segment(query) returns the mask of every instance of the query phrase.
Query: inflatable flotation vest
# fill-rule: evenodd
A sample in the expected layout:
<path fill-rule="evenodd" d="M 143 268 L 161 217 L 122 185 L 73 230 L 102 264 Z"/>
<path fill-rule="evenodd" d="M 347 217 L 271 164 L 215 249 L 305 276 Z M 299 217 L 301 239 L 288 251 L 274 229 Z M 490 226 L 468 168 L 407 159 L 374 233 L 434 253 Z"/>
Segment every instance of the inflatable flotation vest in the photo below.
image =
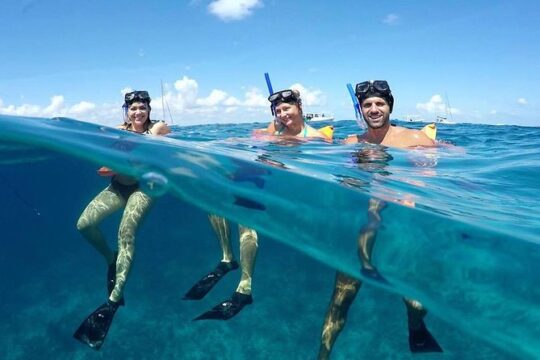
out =
<path fill-rule="evenodd" d="M 433 123 L 425 126 L 420 130 L 425 133 L 430 139 L 435 140 L 436 138 L 437 128 L 435 123 Z"/>

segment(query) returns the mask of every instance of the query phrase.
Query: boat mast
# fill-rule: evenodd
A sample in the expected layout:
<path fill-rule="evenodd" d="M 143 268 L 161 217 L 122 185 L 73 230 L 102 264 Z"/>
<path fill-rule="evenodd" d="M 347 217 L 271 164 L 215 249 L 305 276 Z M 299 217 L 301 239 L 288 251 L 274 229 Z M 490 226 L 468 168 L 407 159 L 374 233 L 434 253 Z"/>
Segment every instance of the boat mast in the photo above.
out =
<path fill-rule="evenodd" d="M 454 122 L 453 115 L 451 111 L 451 109 L 448 96 L 446 92 L 445 93 L 446 111 L 450 116 L 451 121 Z"/>
<path fill-rule="evenodd" d="M 162 103 L 162 111 L 163 121 L 165 121 L 165 114 L 164 97 L 164 91 L 163 82 L 161 78 L 160 83 L 161 81 L 161 87 Z"/>
<path fill-rule="evenodd" d="M 165 120 L 165 105 L 167 105 L 167 108 L 171 122 L 171 124 L 175 125 L 174 124 L 174 122 L 170 108 L 168 104 L 168 102 L 166 102 L 164 94 L 164 89 L 163 82 L 161 79 L 161 88 L 162 102 L 163 120 L 164 122 Z"/>

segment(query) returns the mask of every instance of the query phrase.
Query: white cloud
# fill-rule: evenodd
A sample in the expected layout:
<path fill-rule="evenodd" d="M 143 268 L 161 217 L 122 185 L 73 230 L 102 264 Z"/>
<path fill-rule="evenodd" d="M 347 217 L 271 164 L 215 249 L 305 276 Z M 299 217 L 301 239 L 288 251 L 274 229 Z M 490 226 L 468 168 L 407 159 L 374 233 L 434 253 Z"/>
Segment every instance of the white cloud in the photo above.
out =
<path fill-rule="evenodd" d="M 234 107 L 242 104 L 241 103 L 237 98 L 230 96 L 232 97 L 229 97 L 222 103 L 226 106 L 230 107 Z"/>
<path fill-rule="evenodd" d="M 432 113 L 438 112 L 445 111 L 446 106 L 441 95 L 435 94 L 437 95 L 433 95 L 429 101 L 425 103 L 420 103 L 416 105 L 417 109 L 426 111 Z"/>
<path fill-rule="evenodd" d="M 215 0 L 209 4 L 208 8 L 211 13 L 219 18 L 224 21 L 229 21 L 240 20 L 248 16 L 252 13 L 253 9 L 257 7 L 262 7 L 263 4 L 261 0 Z"/>
<path fill-rule="evenodd" d="M 46 115 L 54 116 L 55 113 L 59 113 L 64 106 L 64 97 L 60 95 L 56 95 L 51 98 L 51 104 L 48 106 L 43 110 L 43 114 Z"/>
<path fill-rule="evenodd" d="M 291 89 L 298 90 L 300 94 L 303 106 L 316 106 L 325 104 L 325 99 L 323 96 L 322 91 L 318 90 L 312 90 L 305 88 L 302 84 L 296 83 L 290 86 Z"/>
<path fill-rule="evenodd" d="M 528 103 L 528 101 L 524 98 L 519 98 L 517 101 L 518 104 L 523 105 L 527 105 Z"/>
<path fill-rule="evenodd" d="M 441 95 L 435 94 L 437 95 L 433 95 L 429 101 L 425 103 L 418 103 L 416 106 L 417 109 L 425 112 L 434 114 L 441 113 L 446 113 L 450 112 L 453 114 L 459 114 L 460 110 L 456 108 L 451 108 L 447 107 L 446 103 Z"/>
<path fill-rule="evenodd" d="M 82 115 L 96 109 L 96 105 L 93 103 L 85 101 L 81 101 L 80 103 L 76 104 L 69 108 L 69 113 L 75 115 Z"/>
<path fill-rule="evenodd" d="M 24 104 L 19 106 L 9 105 L 6 107 L 0 109 L 0 112 L 4 114 L 10 115 L 25 116 L 40 116 L 42 110 L 39 106 L 35 105 L 28 104 Z"/>
<path fill-rule="evenodd" d="M 395 14 L 389 14 L 383 19 L 383 23 L 387 24 L 388 25 L 394 25 L 398 24 L 399 20 L 399 16 Z"/>
<path fill-rule="evenodd" d="M 218 105 L 226 100 L 228 96 L 227 93 L 221 90 L 213 89 L 209 96 L 205 98 L 197 99 L 196 102 L 197 105 L 206 106 L 214 106 Z"/>
<path fill-rule="evenodd" d="M 195 80 L 191 79 L 186 76 L 185 75 L 182 79 L 178 80 L 174 83 L 174 88 L 181 93 L 186 94 L 194 94 L 196 95 L 198 91 L 198 84 Z"/>
<path fill-rule="evenodd" d="M 265 107 L 270 105 L 270 104 L 267 99 L 267 96 L 263 95 L 261 91 L 257 89 L 249 89 L 245 94 L 245 100 L 243 103 L 244 106 L 251 107 Z"/>

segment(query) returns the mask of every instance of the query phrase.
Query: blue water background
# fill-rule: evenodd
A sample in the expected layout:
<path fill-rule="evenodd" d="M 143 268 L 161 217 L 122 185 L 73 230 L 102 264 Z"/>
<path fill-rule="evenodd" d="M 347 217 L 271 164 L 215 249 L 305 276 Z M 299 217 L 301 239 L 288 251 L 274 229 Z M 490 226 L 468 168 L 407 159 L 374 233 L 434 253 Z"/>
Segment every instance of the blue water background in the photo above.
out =
<path fill-rule="evenodd" d="M 0 182 L 2 239 L 0 256 L 1 330 L 0 346 L 4 359 L 169 358 L 204 359 L 284 358 L 303 359 L 316 358 L 322 323 L 332 290 L 335 268 L 360 276 L 356 248 L 357 233 L 366 220 L 368 201 L 373 197 L 387 201 L 373 256 L 374 263 L 392 285 L 364 284 L 349 314 L 349 319 L 333 350 L 333 359 L 368 358 L 413 358 L 408 349 L 406 316 L 400 294 L 420 299 L 430 311 L 425 321 L 445 351 L 445 358 L 535 358 L 540 353 L 539 222 L 540 128 L 460 124 L 439 126 L 438 138 L 454 145 L 425 150 L 382 149 L 368 145 L 344 146 L 338 140 L 358 130 L 353 121 L 335 121 L 335 144 L 316 141 L 305 143 L 278 143 L 249 138 L 252 130 L 266 124 L 237 124 L 178 127 L 166 138 L 143 137 L 113 129 L 67 119 L 35 119 L 0 116 L 4 131 L 0 135 Z M 105 263 L 76 231 L 75 224 L 83 208 L 108 182 L 95 174 L 101 164 L 150 181 L 156 195 L 167 190 L 156 202 L 138 233 L 136 262 L 125 291 L 127 306 L 118 312 L 102 350 L 96 353 L 73 340 L 72 333 L 86 315 L 105 300 Z M 191 322 L 193 318 L 229 296 L 236 287 L 239 272 L 230 274 L 200 302 L 181 301 L 182 294 L 220 259 L 220 251 L 205 215 L 211 211 L 260 230 L 259 249 L 253 286 L 255 302 L 229 322 Z M 104 221 L 103 228 L 113 246 L 119 219 L 119 214 Z M 238 255 L 237 236 L 233 230 L 233 246 Z M 422 355 L 431 359 L 442 355 Z"/>

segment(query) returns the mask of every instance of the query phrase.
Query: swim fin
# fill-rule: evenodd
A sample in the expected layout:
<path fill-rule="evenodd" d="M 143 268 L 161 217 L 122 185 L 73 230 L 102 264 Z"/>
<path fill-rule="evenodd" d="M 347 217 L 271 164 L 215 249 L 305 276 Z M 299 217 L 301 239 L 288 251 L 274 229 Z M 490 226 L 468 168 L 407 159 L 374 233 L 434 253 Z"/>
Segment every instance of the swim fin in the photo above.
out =
<path fill-rule="evenodd" d="M 415 329 L 409 328 L 409 345 L 411 353 L 434 352 L 443 352 L 443 350 L 427 328 L 423 320 L 422 320 L 419 328 Z"/>
<path fill-rule="evenodd" d="M 207 320 L 211 319 L 216 320 L 227 320 L 233 317 L 241 311 L 245 305 L 251 304 L 253 301 L 251 294 L 248 295 L 237 292 L 235 292 L 230 299 L 224 301 L 214 307 L 210 310 L 202 314 L 193 320 Z"/>
<path fill-rule="evenodd" d="M 73 336 L 78 340 L 96 350 L 99 350 L 104 341 L 115 314 L 119 306 L 119 303 L 108 301 L 99 307 L 83 321 Z"/>
<path fill-rule="evenodd" d="M 232 270 L 236 270 L 239 266 L 237 262 L 233 260 L 234 261 L 228 262 L 221 261 L 216 267 L 216 268 L 204 276 L 184 295 L 183 300 L 199 300 L 203 298 L 222 278 L 225 274 Z"/>
<path fill-rule="evenodd" d="M 116 263 L 118 255 L 118 252 L 114 252 L 114 261 L 109 265 L 107 275 L 107 284 L 108 294 L 106 295 L 110 296 L 115 286 L 116 278 Z M 119 306 L 121 306 L 125 305 L 124 297 L 122 295 L 122 297 L 118 302 Z"/>

